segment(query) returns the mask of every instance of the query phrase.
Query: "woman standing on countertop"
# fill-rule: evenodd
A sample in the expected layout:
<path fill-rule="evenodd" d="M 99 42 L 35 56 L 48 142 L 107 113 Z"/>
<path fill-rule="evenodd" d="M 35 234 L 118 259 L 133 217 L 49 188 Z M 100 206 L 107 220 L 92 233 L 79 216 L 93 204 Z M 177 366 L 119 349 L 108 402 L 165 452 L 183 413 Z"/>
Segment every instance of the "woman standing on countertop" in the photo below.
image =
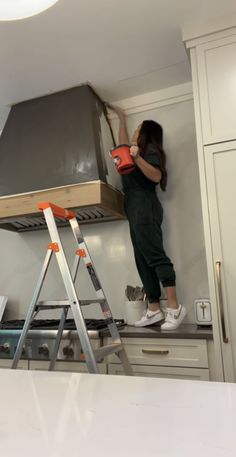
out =
<path fill-rule="evenodd" d="M 163 218 L 163 208 L 156 194 L 156 186 L 159 185 L 162 191 L 166 190 L 167 182 L 166 157 L 163 147 L 163 131 L 161 125 L 152 120 L 145 120 L 137 128 L 133 134 L 131 140 L 130 153 L 136 165 L 135 170 L 128 174 L 122 175 L 123 189 L 125 196 L 125 209 L 129 223 L 136 264 L 141 279 L 148 299 L 148 308 L 144 316 L 135 325 L 141 327 L 151 325 L 166 320 L 160 327 L 164 330 L 172 330 L 177 328 L 183 320 L 186 314 L 186 309 L 177 301 L 176 292 L 176 277 L 172 263 L 164 251 L 161 226 Z M 129 144 L 125 115 L 119 107 L 107 106 L 115 111 L 119 118 L 119 144 Z M 160 281 L 165 289 L 168 302 L 166 317 L 160 309 L 160 300 L 161 294 Z"/>

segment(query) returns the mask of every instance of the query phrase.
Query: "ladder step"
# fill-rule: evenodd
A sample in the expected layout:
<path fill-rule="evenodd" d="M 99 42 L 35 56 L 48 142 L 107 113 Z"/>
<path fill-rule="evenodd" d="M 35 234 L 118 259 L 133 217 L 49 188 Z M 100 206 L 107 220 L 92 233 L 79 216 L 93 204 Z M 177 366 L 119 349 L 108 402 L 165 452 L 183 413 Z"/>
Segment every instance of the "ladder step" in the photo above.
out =
<path fill-rule="evenodd" d="M 102 304 L 106 302 L 106 300 L 104 299 L 93 299 L 91 300 L 81 300 L 79 301 L 82 307 L 83 306 L 87 306 L 91 304 Z"/>
<path fill-rule="evenodd" d="M 94 349 L 94 353 L 96 361 L 99 361 L 105 357 L 111 354 L 116 353 L 122 350 L 123 350 L 123 346 L 121 342 L 117 343 L 112 343 L 95 350 Z"/>
<path fill-rule="evenodd" d="M 36 306 L 36 310 L 44 309 L 48 309 L 67 308 L 70 306 L 69 300 L 49 300 L 45 301 L 39 301 L 37 305 Z M 91 300 L 79 300 L 80 305 L 83 306 L 87 306 L 91 304 L 101 304 L 105 303 L 105 299 L 93 299 Z"/>

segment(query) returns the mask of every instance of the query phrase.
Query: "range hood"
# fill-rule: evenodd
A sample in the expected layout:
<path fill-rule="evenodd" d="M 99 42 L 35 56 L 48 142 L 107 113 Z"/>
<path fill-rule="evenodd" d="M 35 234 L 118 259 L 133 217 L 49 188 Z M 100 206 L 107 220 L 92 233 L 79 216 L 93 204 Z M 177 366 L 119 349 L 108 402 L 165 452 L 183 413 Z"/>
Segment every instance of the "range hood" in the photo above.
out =
<path fill-rule="evenodd" d="M 109 156 L 108 152 L 115 142 L 107 119 L 106 110 L 103 103 L 90 86 L 83 85 L 74 88 L 17 104 L 12 107 L 0 139 L 0 228 L 19 231 L 42 229 L 46 226 L 42 214 L 37 213 L 37 203 L 41 201 L 50 201 L 57 205 L 75 210 L 81 223 L 87 223 L 121 219 L 125 218 L 123 207 L 123 195 L 120 191 L 121 186 L 120 179 Z M 58 220 L 58 225 L 64 225 L 65 221 Z"/>

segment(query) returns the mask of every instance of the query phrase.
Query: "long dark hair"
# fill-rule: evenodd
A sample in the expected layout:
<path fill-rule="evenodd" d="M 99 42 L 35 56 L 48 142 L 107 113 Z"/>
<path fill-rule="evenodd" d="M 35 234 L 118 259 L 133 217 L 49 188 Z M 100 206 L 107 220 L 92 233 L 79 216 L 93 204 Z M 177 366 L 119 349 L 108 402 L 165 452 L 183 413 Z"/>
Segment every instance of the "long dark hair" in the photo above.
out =
<path fill-rule="evenodd" d="M 144 155 L 148 145 L 152 145 L 156 149 L 160 162 L 159 168 L 160 168 L 162 175 L 160 182 L 160 186 L 163 191 L 167 190 L 166 189 L 167 183 L 166 156 L 165 152 L 163 148 L 163 130 L 160 124 L 152 120 L 146 120 L 142 123 L 137 142 L 139 148 L 140 148 Z"/>

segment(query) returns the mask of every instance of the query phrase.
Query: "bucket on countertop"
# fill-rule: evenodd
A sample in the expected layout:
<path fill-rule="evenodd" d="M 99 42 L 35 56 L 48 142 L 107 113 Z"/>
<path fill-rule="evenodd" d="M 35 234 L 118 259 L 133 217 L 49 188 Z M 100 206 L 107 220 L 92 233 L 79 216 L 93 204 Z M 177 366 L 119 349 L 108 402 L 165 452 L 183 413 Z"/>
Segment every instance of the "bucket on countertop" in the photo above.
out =
<path fill-rule="evenodd" d="M 147 308 L 147 301 L 142 300 L 130 301 L 127 300 L 125 303 L 125 316 L 127 325 L 133 325 L 142 318 L 143 315 Z"/>
<path fill-rule="evenodd" d="M 119 173 L 125 175 L 123 174 L 128 174 L 135 170 L 135 164 L 133 158 L 130 154 L 130 146 L 125 144 L 123 144 L 113 148 L 110 152 L 114 162 L 116 166 Z"/>

